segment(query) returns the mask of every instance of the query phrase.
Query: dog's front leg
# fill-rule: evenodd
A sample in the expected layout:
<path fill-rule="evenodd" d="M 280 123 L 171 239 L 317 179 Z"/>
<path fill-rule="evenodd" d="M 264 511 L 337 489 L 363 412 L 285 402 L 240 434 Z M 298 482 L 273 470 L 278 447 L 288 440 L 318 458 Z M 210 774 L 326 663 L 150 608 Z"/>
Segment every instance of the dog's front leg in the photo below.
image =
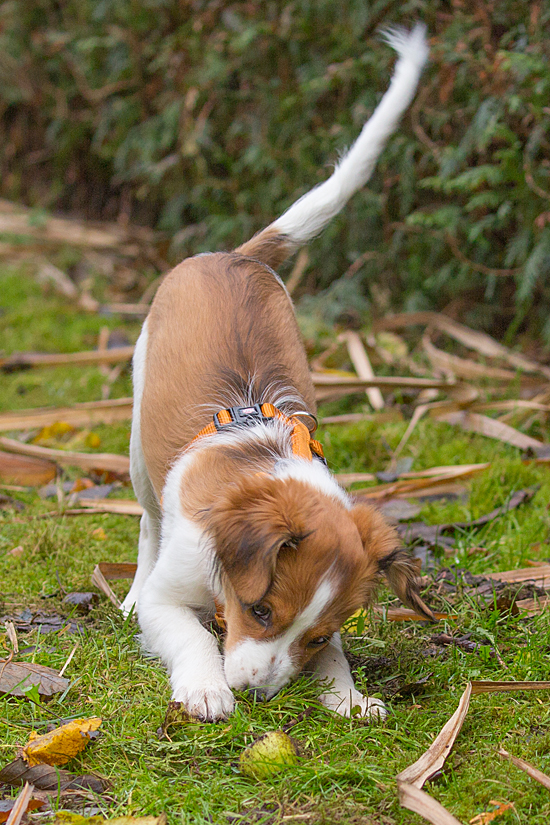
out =
<path fill-rule="evenodd" d="M 224 676 L 222 658 L 215 637 L 202 626 L 193 608 L 182 603 L 182 594 L 174 581 L 174 574 L 170 575 L 170 568 L 165 570 L 162 564 L 158 563 L 142 589 L 138 607 L 138 615 L 146 648 L 161 658 L 170 673 L 173 700 L 182 702 L 189 714 L 207 721 L 215 721 L 226 718 L 234 709 L 234 697 Z"/>
<path fill-rule="evenodd" d="M 325 680 L 329 683 L 326 690 L 320 697 L 320 701 L 328 708 L 344 716 L 349 717 L 354 708 L 359 708 L 358 716 L 385 718 L 386 712 L 385 705 L 380 700 L 363 696 L 355 687 L 348 664 L 343 651 L 339 632 L 333 635 L 330 643 L 311 660 L 314 674 L 320 680 Z"/>

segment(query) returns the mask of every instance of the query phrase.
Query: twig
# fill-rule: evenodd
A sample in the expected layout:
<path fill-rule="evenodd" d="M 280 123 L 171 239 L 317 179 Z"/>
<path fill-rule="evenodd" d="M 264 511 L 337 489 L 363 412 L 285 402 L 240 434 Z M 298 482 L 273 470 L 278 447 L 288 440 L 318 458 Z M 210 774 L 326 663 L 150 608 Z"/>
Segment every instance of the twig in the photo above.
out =
<path fill-rule="evenodd" d="M 286 282 L 286 288 L 289 294 L 292 295 L 298 286 L 306 270 L 309 263 L 309 256 L 307 248 L 302 248 L 299 253 L 291 273 Z"/>
<path fill-rule="evenodd" d="M 357 332 L 349 330 L 339 335 L 339 340 L 345 342 L 348 350 L 349 355 L 359 378 L 365 380 L 372 380 L 376 378 L 369 359 L 360 337 Z M 368 387 L 366 393 L 369 401 L 374 410 L 378 411 L 384 408 L 384 399 L 380 390 L 378 387 Z"/>
<path fill-rule="evenodd" d="M 430 228 L 418 226 L 414 224 L 407 224 L 403 222 L 395 222 L 390 225 L 390 229 L 419 233 L 425 232 L 433 236 L 443 240 L 450 246 L 453 253 L 461 262 L 467 265 L 472 269 L 483 274 L 499 277 L 516 275 L 522 268 L 510 268 L 504 269 L 489 267 L 481 263 L 472 261 L 461 250 L 458 244 L 458 240 L 448 232 L 443 232 Z"/>
<path fill-rule="evenodd" d="M 69 655 L 65 663 L 59 673 L 59 677 L 63 677 L 65 671 L 72 660 L 77 649 L 79 645 L 78 641 L 74 646 Z"/>
<path fill-rule="evenodd" d="M 367 261 L 380 257 L 381 253 L 374 251 L 369 250 L 361 254 L 350 266 L 342 275 L 342 279 L 351 279 Z"/>

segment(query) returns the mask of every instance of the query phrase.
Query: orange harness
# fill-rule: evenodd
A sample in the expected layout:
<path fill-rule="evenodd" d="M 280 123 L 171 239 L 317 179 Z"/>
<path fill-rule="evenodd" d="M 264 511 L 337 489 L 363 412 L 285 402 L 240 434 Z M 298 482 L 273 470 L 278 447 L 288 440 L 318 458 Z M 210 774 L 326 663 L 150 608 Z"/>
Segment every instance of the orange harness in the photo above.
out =
<path fill-rule="evenodd" d="M 291 441 L 292 451 L 294 455 L 311 461 L 314 457 L 326 463 L 321 443 L 310 436 L 316 430 L 316 423 L 312 431 L 295 415 L 288 417 L 273 405 L 268 402 L 261 405 L 257 404 L 249 407 L 234 407 L 219 411 L 213 418 L 212 422 L 202 429 L 191 442 L 191 444 L 204 437 L 214 434 L 226 426 L 231 425 L 250 426 L 257 423 L 261 423 L 267 420 L 278 419 L 291 428 Z"/>

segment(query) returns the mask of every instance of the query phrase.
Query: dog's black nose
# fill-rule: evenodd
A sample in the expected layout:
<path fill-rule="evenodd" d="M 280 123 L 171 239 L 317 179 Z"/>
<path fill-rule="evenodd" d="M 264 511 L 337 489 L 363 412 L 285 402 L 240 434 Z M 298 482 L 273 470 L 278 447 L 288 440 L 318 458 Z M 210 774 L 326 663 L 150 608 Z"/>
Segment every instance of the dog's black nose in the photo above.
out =
<path fill-rule="evenodd" d="M 258 702 L 266 702 L 268 697 L 266 688 L 258 687 L 248 689 L 248 694 L 250 697 Z"/>

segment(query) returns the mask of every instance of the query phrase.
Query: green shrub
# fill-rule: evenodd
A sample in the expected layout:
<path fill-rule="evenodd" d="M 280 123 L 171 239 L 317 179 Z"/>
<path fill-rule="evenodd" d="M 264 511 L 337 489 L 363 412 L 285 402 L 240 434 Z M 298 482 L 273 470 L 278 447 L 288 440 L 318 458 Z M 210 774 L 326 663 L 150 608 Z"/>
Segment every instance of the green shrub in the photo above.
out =
<path fill-rule="evenodd" d="M 509 1 L 487 4 L 466 0 L 412 0 L 400 4 L 387 0 L 284 0 L 227 2 L 215 0 L 5 0 L 0 6 L 0 194 L 34 204 L 112 220 L 120 214 L 166 230 L 173 238 L 172 259 L 204 249 L 231 248 L 278 215 L 299 194 L 326 177 L 339 152 L 350 144 L 387 86 L 395 58 L 376 34 L 380 25 L 426 20 L 432 43 L 431 62 L 412 110 L 390 143 L 371 182 L 311 248 L 311 266 L 305 282 L 309 291 L 327 288 L 365 250 L 376 252 L 355 277 L 360 291 L 369 294 L 375 311 L 449 307 L 466 321 L 510 338 L 523 324 L 550 339 L 550 280 L 549 45 L 545 33 L 550 17 L 548 4 Z"/>

